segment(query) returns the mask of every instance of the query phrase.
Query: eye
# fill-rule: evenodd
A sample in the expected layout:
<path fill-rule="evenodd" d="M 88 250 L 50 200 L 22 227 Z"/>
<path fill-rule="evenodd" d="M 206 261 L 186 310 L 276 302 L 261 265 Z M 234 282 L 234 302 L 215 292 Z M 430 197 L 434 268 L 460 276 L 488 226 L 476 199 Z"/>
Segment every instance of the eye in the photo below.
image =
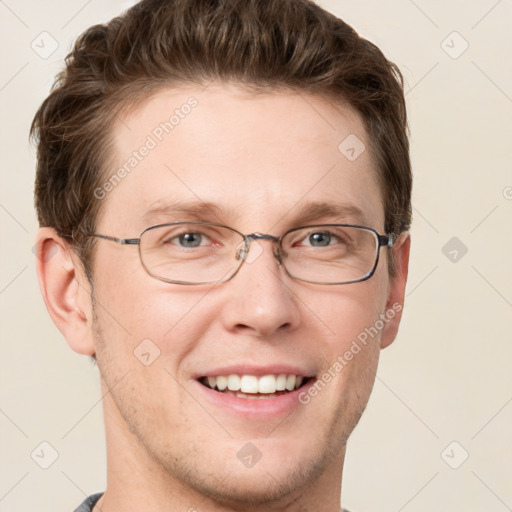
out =
<path fill-rule="evenodd" d="M 324 247 L 330 245 L 332 238 L 332 234 L 328 232 L 317 232 L 309 235 L 307 238 L 308 243 L 312 246 L 319 247 Z"/>
<path fill-rule="evenodd" d="M 186 232 L 173 237 L 163 241 L 164 244 L 170 244 L 177 245 L 184 248 L 194 248 L 207 244 L 209 239 L 204 234 L 197 232 Z"/>
<path fill-rule="evenodd" d="M 343 241 L 340 237 L 329 231 L 317 231 L 309 233 L 301 242 L 301 246 L 302 245 L 314 247 L 327 247 L 334 244 L 343 243 Z"/>

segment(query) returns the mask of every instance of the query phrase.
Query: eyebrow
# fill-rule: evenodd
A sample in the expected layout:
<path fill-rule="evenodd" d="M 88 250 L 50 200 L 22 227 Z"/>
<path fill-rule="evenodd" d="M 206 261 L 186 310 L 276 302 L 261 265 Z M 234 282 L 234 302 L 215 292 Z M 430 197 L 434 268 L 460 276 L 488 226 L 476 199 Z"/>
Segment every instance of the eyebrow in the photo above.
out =
<path fill-rule="evenodd" d="M 223 222 L 223 216 L 227 213 L 215 203 L 198 201 L 185 201 L 162 199 L 153 202 L 149 210 L 141 216 L 144 221 L 149 221 L 155 217 L 162 216 L 183 217 L 184 220 L 201 220 L 210 219 L 215 216 L 219 222 Z"/>
<path fill-rule="evenodd" d="M 225 220 L 240 216 L 240 212 L 230 208 L 226 209 L 216 203 L 197 201 L 181 201 L 165 199 L 159 199 L 152 204 L 142 217 L 143 221 L 149 222 L 161 216 L 176 218 L 183 220 L 209 221 L 224 224 Z M 332 202 L 321 202 L 317 201 L 308 203 L 293 208 L 286 213 L 279 222 L 288 217 L 293 218 L 293 224 L 305 224 L 327 218 L 331 221 L 342 221 L 363 224 L 368 220 L 361 209 L 353 204 Z"/>
<path fill-rule="evenodd" d="M 318 202 L 312 202 L 302 205 L 293 216 L 296 221 L 302 224 L 316 221 L 320 219 L 328 218 L 339 221 L 339 220 L 355 222 L 361 224 L 366 223 L 366 217 L 361 209 L 354 205 L 346 203 Z M 292 209 L 288 215 L 292 215 L 293 211 Z"/>

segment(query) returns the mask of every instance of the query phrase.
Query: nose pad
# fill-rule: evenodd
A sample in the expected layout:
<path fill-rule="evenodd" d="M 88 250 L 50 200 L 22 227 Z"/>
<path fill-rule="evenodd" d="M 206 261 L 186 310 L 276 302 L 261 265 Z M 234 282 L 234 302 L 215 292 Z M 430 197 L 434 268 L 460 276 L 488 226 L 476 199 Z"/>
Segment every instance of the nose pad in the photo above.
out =
<path fill-rule="evenodd" d="M 263 253 L 264 249 L 262 245 L 253 237 L 248 237 L 237 247 L 235 256 L 237 261 L 241 259 L 245 262 L 249 264 L 253 262 Z M 282 256 L 279 248 L 274 242 L 274 246 L 273 253 L 280 266 L 282 263 Z M 251 251 L 251 245 L 253 246 Z"/>
<path fill-rule="evenodd" d="M 276 244 L 274 246 L 274 255 L 279 265 L 282 265 L 283 261 L 286 257 L 286 253 L 282 253 L 280 250 L 279 246 Z"/>
<path fill-rule="evenodd" d="M 239 259 L 245 260 L 246 257 L 248 252 L 249 244 L 244 239 L 239 245 L 236 250 L 236 252 L 235 256 L 236 260 L 241 260 Z"/>
<path fill-rule="evenodd" d="M 262 245 L 253 238 L 247 238 L 243 246 L 237 250 L 237 259 L 243 259 L 247 263 L 253 263 L 262 254 L 264 249 Z"/>

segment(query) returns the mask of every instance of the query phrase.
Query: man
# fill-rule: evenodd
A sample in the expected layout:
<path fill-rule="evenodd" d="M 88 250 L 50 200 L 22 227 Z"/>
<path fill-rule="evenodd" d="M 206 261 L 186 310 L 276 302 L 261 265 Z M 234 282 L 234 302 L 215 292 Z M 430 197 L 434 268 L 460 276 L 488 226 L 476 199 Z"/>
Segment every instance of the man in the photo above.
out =
<path fill-rule="evenodd" d="M 38 164 L 35 195 L 39 222 L 37 272 L 47 310 L 73 350 L 96 359 L 102 382 L 107 448 L 107 490 L 89 497 L 76 511 L 303 511 L 332 512 L 340 510 L 342 471 L 347 441 L 366 406 L 374 381 L 380 351 L 395 339 L 401 315 L 408 267 L 411 181 L 404 96 L 400 72 L 374 45 L 359 37 L 350 27 L 308 0 L 144 0 L 110 23 L 90 28 L 79 38 L 53 90 L 36 115 L 32 129 L 38 141 Z"/>

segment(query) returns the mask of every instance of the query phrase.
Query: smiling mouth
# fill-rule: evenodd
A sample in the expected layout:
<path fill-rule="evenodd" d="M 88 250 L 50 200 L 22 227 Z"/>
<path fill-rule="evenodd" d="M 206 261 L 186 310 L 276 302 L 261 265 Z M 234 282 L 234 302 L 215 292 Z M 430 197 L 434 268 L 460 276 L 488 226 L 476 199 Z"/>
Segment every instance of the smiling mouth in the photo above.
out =
<path fill-rule="evenodd" d="M 272 374 L 261 376 L 232 374 L 223 376 L 204 376 L 198 379 L 201 384 L 208 388 L 221 393 L 230 394 L 239 398 L 252 399 L 267 399 L 276 398 L 294 391 L 306 385 L 309 381 L 311 377 L 305 377 L 292 374 Z"/>

